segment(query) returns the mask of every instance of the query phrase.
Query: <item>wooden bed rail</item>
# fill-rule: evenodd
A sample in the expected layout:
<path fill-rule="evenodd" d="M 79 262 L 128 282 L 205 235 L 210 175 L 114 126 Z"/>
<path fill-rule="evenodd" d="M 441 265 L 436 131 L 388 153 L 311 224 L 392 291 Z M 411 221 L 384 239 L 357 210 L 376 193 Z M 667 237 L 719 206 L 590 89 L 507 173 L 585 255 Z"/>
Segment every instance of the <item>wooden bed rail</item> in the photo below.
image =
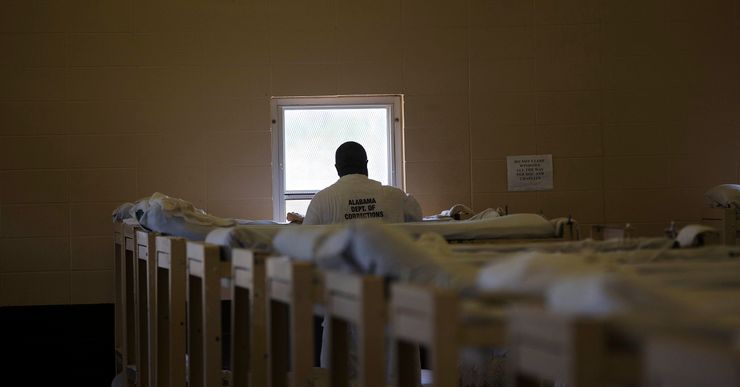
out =
<path fill-rule="evenodd" d="M 363 276 L 330 272 L 325 273 L 325 297 L 328 320 L 329 352 L 329 371 L 330 387 L 349 387 L 351 379 L 357 380 L 355 386 L 362 387 L 382 386 L 386 384 L 385 360 L 385 334 L 387 306 L 383 278 L 374 276 Z M 349 375 L 350 344 L 348 341 L 350 330 L 355 330 L 357 339 L 357 375 Z"/>
<path fill-rule="evenodd" d="M 231 275 L 231 263 L 227 261 L 222 261 L 220 247 L 202 242 L 194 242 L 188 241 L 186 245 L 188 293 L 188 315 L 187 320 L 189 367 L 189 387 L 205 387 L 225 385 L 229 385 L 228 374 L 224 372 L 224 366 L 222 356 L 222 347 L 224 343 L 222 336 L 221 305 L 222 293 L 222 279 L 229 279 Z"/>
<path fill-rule="evenodd" d="M 122 302 L 122 310 L 124 314 L 123 334 L 124 342 L 122 343 L 123 347 L 124 357 L 126 360 L 124 367 L 125 371 L 125 379 L 128 386 L 138 386 L 139 380 L 140 359 L 138 355 L 140 351 L 139 344 L 140 326 L 137 319 L 138 315 L 138 306 L 136 269 L 137 265 L 136 252 L 136 229 L 133 225 L 124 224 L 122 228 L 123 258 L 121 268 Z"/>
<path fill-rule="evenodd" d="M 740 347 L 731 343 L 690 336 L 658 336 L 648 340 L 645 351 L 645 376 L 643 382 L 645 386 L 656 387 L 708 387 L 717 386 L 740 387 Z"/>
<path fill-rule="evenodd" d="M 419 369 L 416 360 L 416 344 L 423 345 L 428 351 L 432 368 L 434 386 L 455 386 L 459 384 L 458 355 L 460 349 L 466 347 L 503 347 L 505 343 L 507 324 L 501 317 L 493 314 L 470 313 L 465 310 L 464 304 L 456 290 L 401 284 L 393 284 L 391 290 L 390 315 L 393 339 L 398 353 L 397 369 L 398 373 L 397 385 L 401 387 L 418 386 L 420 378 Z"/>
<path fill-rule="evenodd" d="M 266 269 L 265 262 L 267 255 L 253 252 L 243 249 L 233 248 L 232 253 L 232 276 L 231 345 L 232 377 L 231 387 L 248 387 L 267 386 L 267 326 L 265 289 L 266 283 Z"/>
<path fill-rule="evenodd" d="M 115 337 L 114 341 L 115 359 L 115 370 L 116 374 L 123 373 L 128 362 L 128 358 L 125 349 L 126 338 L 125 297 L 126 292 L 123 286 L 125 282 L 125 263 L 123 259 L 123 224 L 116 221 L 113 225 L 113 260 L 114 282 L 114 323 Z"/>
<path fill-rule="evenodd" d="M 136 260 L 135 269 L 135 279 L 136 304 L 135 319 L 137 323 L 138 376 L 137 381 L 139 386 L 155 386 L 155 367 L 151 364 L 156 353 L 156 331 L 150 329 L 150 322 L 156 319 L 157 302 L 155 293 L 156 277 L 156 248 L 155 239 L 157 234 L 139 229 L 135 230 L 135 252 Z"/>
<path fill-rule="evenodd" d="M 545 380 L 577 387 L 613 385 L 636 386 L 649 380 L 648 387 L 736 385 L 740 374 L 740 334 L 727 334 L 732 337 L 720 345 L 709 345 L 694 332 L 683 338 L 676 338 L 675 334 L 686 329 L 666 317 L 660 321 L 653 321 L 648 325 L 652 328 L 616 318 L 561 314 L 538 307 L 517 306 L 508 311 L 511 385 L 527 385 Z M 683 301 L 711 310 L 716 307 L 714 314 L 731 313 L 736 307 L 740 294 L 740 284 L 737 275 L 740 264 L 734 260 L 689 262 L 685 261 L 627 265 L 632 274 L 679 293 Z M 722 364 L 709 365 L 714 357 L 722 360 Z M 735 380 L 735 384 L 716 382 Z M 674 337 L 666 339 L 669 331 Z M 694 328 L 695 322 L 685 326 Z M 677 383 L 680 378 L 686 382 Z"/>
<path fill-rule="evenodd" d="M 156 318 L 152 320 L 154 336 L 152 356 L 156 382 L 155 386 L 184 386 L 186 382 L 186 326 L 187 322 L 186 313 L 186 287 L 187 282 L 186 240 L 181 238 L 158 236 L 155 239 L 155 257 L 157 269 L 155 280 Z"/>
<path fill-rule="evenodd" d="M 522 386 L 537 385 L 543 380 L 562 383 L 575 387 L 596 387 L 614 384 L 632 386 L 638 385 L 640 371 L 640 358 L 636 349 L 610 331 L 608 320 L 567 316 L 553 313 L 537 307 L 515 307 L 508 312 L 509 332 L 507 341 L 510 352 L 509 360 L 509 383 L 514 386 Z M 619 343 L 624 343 L 623 347 L 614 347 Z"/>
<path fill-rule="evenodd" d="M 740 210 L 733 207 L 731 208 L 705 208 L 702 213 L 702 223 L 712 227 L 720 231 L 720 235 L 721 243 L 727 245 L 737 245 L 740 238 Z"/>
<path fill-rule="evenodd" d="M 615 225 L 605 225 L 599 224 L 591 226 L 591 239 L 598 241 L 613 239 L 628 239 L 636 237 L 636 232 L 629 222 L 623 226 Z"/>
<path fill-rule="evenodd" d="M 268 386 L 276 387 L 295 386 L 309 386 L 314 375 L 313 365 L 314 341 L 314 307 L 324 305 L 324 285 L 323 274 L 315 270 L 313 263 L 291 261 L 284 257 L 274 257 L 267 260 L 266 283 L 268 330 Z"/>

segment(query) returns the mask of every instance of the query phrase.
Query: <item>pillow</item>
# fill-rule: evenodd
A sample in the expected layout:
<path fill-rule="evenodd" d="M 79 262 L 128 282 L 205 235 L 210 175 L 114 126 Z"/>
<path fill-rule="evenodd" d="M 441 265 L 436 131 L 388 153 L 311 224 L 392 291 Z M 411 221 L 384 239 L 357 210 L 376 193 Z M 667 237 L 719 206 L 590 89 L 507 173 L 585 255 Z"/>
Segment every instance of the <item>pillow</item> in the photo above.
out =
<path fill-rule="evenodd" d="M 709 199 L 714 207 L 740 207 L 740 184 L 723 184 L 714 187 L 705 192 L 705 196 Z"/>

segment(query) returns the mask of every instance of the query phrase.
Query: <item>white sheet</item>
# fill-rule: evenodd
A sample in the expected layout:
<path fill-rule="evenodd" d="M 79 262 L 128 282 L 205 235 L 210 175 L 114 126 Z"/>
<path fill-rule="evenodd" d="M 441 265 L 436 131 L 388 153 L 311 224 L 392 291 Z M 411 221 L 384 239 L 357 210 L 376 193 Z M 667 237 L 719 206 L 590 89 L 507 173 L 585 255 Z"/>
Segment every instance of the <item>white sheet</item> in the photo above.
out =
<path fill-rule="evenodd" d="M 673 240 L 665 238 L 601 242 L 589 241 L 542 245 L 554 251 L 501 252 L 484 250 L 483 254 L 469 254 L 465 260 L 436 233 L 423 234 L 417 242 L 395 225 L 355 223 L 341 226 L 298 226 L 282 230 L 274 240 L 277 251 L 305 260 L 315 261 L 320 268 L 378 275 L 415 283 L 468 288 L 476 277 L 479 290 L 537 294 L 545 299 L 549 308 L 555 312 L 593 316 L 637 315 L 642 319 L 656 321 L 671 316 L 697 313 L 697 306 L 682 299 L 677 288 L 666 286 L 667 282 L 649 281 L 642 278 L 632 268 L 647 267 L 639 264 L 662 261 L 679 263 L 696 261 L 731 260 L 740 258 L 740 248 L 715 247 L 689 250 L 671 249 Z M 464 365 L 461 370 L 468 380 L 477 380 L 476 368 Z M 476 266 L 488 260 L 493 262 L 479 272 Z M 693 280 L 706 282 L 708 277 L 697 278 Z M 569 252 L 557 252 L 559 245 Z M 685 280 L 684 285 L 692 284 Z"/>
<path fill-rule="evenodd" d="M 556 236 L 556 229 L 548 220 L 536 214 L 512 214 L 514 215 L 500 216 L 479 220 L 452 221 L 446 222 L 415 222 L 394 224 L 390 225 L 402 230 L 414 236 L 419 236 L 428 232 L 436 232 L 448 240 L 498 239 L 511 238 L 548 238 Z"/>
<path fill-rule="evenodd" d="M 139 225 L 146 229 L 166 235 L 183 237 L 193 241 L 200 241 L 205 240 L 208 234 L 213 230 L 241 225 L 252 228 L 271 237 L 275 235 L 279 229 L 287 225 L 267 220 L 248 220 L 223 218 L 211 215 L 196 207 L 191 203 L 182 199 L 172 197 L 157 192 L 151 196 L 139 200 L 134 203 L 124 203 L 115 210 L 113 214 L 114 221 L 120 219 L 126 220 L 131 219 L 138 221 Z M 239 246 L 234 238 L 231 242 L 235 246 Z"/>
<path fill-rule="evenodd" d="M 652 317 L 656 320 L 670 316 L 690 313 L 698 307 L 687 302 L 679 294 L 697 289 L 740 288 L 740 249 L 718 246 L 688 250 L 653 250 L 569 253 L 525 252 L 511 255 L 508 259 L 494 261 L 478 273 L 477 287 L 483 291 L 532 294 L 544 296 L 550 309 L 556 312 L 593 316 L 636 314 L 643 320 Z M 653 263 L 659 261 L 667 262 L 662 264 Z"/>
<path fill-rule="evenodd" d="M 131 214 L 131 210 L 135 204 L 127 202 L 122 204 L 113 211 L 112 216 L 113 222 L 121 222 L 125 220 L 125 219 L 129 219 L 133 217 Z"/>
<path fill-rule="evenodd" d="M 705 197 L 710 200 L 713 206 L 720 207 L 730 207 L 732 206 L 740 208 L 740 184 L 724 184 L 713 187 L 705 192 Z"/>
<path fill-rule="evenodd" d="M 287 228 L 278 233 L 273 242 L 277 252 L 290 256 L 295 259 L 314 261 L 322 270 L 334 270 L 375 275 L 413 282 L 447 284 L 460 279 L 450 274 L 442 267 L 444 259 L 437 252 L 427 250 L 414 242 L 412 238 L 401 230 L 392 226 L 375 223 L 354 222 L 345 225 L 329 226 L 303 226 Z"/>
<path fill-rule="evenodd" d="M 266 253 L 272 252 L 272 242 L 273 234 L 270 233 L 271 230 L 265 228 L 238 226 L 239 227 L 221 228 L 216 228 L 209 232 L 205 238 L 205 242 L 221 246 L 221 258 L 230 262 L 231 256 L 232 248 L 244 248 L 249 249 L 255 252 Z"/>
<path fill-rule="evenodd" d="M 138 220 L 141 226 L 149 230 L 168 235 L 184 237 L 191 240 L 198 241 L 204 240 L 208 233 L 216 227 L 230 227 L 235 225 L 235 220 L 216 217 L 208 214 L 201 209 L 195 208 L 192 203 L 177 198 L 173 198 L 157 192 L 151 196 L 137 201 L 130 210 L 134 218 Z"/>
<path fill-rule="evenodd" d="M 704 225 L 692 224 L 686 226 L 681 229 L 676 237 L 676 240 L 681 247 L 689 247 L 698 246 L 705 236 L 714 235 L 719 241 L 719 232 L 714 228 Z"/>

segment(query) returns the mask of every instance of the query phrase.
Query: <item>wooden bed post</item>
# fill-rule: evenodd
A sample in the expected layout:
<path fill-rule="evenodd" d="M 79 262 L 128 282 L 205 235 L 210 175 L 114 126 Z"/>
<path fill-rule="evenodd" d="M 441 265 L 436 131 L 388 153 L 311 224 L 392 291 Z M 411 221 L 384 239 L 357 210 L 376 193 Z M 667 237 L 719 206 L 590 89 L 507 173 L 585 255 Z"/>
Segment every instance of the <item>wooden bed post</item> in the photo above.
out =
<path fill-rule="evenodd" d="M 232 307 L 231 320 L 232 336 L 231 340 L 232 380 L 231 387 L 250 387 L 267 386 L 267 349 L 266 300 L 265 289 L 266 281 L 265 254 L 256 253 L 243 249 L 233 248 L 232 253 Z"/>
<path fill-rule="evenodd" d="M 400 284 L 394 284 L 391 291 L 391 315 L 394 341 L 398 351 L 398 387 L 418 386 L 420 382 L 418 365 L 411 365 L 418 353 L 415 344 L 420 344 L 426 347 L 430 355 L 434 386 L 455 386 L 459 384 L 457 362 L 459 347 L 459 334 L 457 300 L 457 293 L 452 290 Z"/>
<path fill-rule="evenodd" d="M 562 236 L 563 241 L 575 241 L 579 239 L 578 236 L 580 234 L 580 230 L 574 230 L 575 224 L 569 216 L 567 223 L 566 221 L 563 225 Z"/>
<path fill-rule="evenodd" d="M 156 379 L 156 386 L 184 386 L 186 379 L 186 282 L 187 281 L 185 239 L 159 236 L 156 239 L 156 256 L 157 270 L 155 290 L 158 308 L 155 322 L 157 347 L 156 354 L 153 354 Z"/>
<path fill-rule="evenodd" d="M 660 336 L 648 339 L 645 351 L 645 376 L 643 382 L 646 386 L 657 387 L 740 386 L 740 350 L 725 342 L 720 344 L 716 339 L 712 340 L 687 335 L 674 337 Z"/>
<path fill-rule="evenodd" d="M 315 304 L 323 299 L 323 281 L 320 274 L 314 270 L 313 264 L 306 262 L 293 262 L 283 257 L 267 259 L 267 288 L 269 328 L 269 369 L 268 380 L 271 387 L 288 385 L 286 371 L 290 368 L 291 379 L 290 386 L 309 386 L 313 367 L 314 332 L 313 313 Z"/>
<path fill-rule="evenodd" d="M 229 278 L 231 270 L 229 263 L 220 261 L 220 246 L 188 241 L 186 245 L 188 280 L 188 298 L 189 302 L 188 323 L 190 382 L 190 387 L 209 387 L 222 385 L 222 348 L 223 344 L 221 334 L 221 277 Z"/>
<path fill-rule="evenodd" d="M 136 248 L 135 235 L 136 227 L 124 223 L 123 232 L 124 252 L 122 269 L 124 290 L 122 298 L 124 304 L 125 322 L 124 344 L 127 361 L 126 366 L 126 382 L 128 386 L 137 386 L 139 383 L 139 360 L 138 355 L 140 351 L 138 347 L 139 341 L 138 309 L 137 274 L 136 256 L 135 252 Z"/>
<path fill-rule="evenodd" d="M 722 244 L 733 246 L 738 244 L 738 233 L 740 225 L 739 213 L 740 209 L 734 208 L 706 208 L 702 214 L 702 223 L 712 227 L 720 231 Z"/>
<path fill-rule="evenodd" d="M 506 297 L 491 297 L 472 300 L 468 299 L 462 300 L 456 290 L 445 288 L 426 287 L 407 284 L 393 284 L 391 291 L 391 317 L 393 338 L 398 351 L 398 387 L 419 386 L 418 365 L 412 365 L 413 357 L 418 357 L 418 351 L 411 343 L 425 345 L 430 355 L 434 386 L 455 386 L 460 384 L 458 365 L 459 349 L 466 347 L 504 347 L 507 328 L 507 324 L 500 316 L 469 312 L 463 315 L 463 302 L 490 304 L 500 305 L 502 301 L 507 301 Z"/>
<path fill-rule="evenodd" d="M 156 332 L 153 328 L 156 315 L 155 278 L 156 274 L 155 249 L 155 240 L 156 234 L 140 230 L 136 230 L 136 290 L 138 299 L 137 316 L 139 334 L 137 339 L 139 352 L 137 357 L 139 361 L 139 386 L 143 387 L 152 385 L 155 381 L 153 374 L 155 370 L 152 366 L 152 360 L 156 354 Z"/>
<path fill-rule="evenodd" d="M 734 208 L 728 208 L 724 210 L 724 240 L 724 244 L 729 245 L 737 245 L 738 237 L 738 225 L 740 224 L 740 220 L 738 218 L 738 209 Z"/>
<path fill-rule="evenodd" d="M 383 278 L 373 276 L 362 276 L 329 272 L 325 276 L 325 297 L 327 312 L 329 319 L 328 331 L 330 350 L 330 387 L 348 387 L 350 382 L 348 373 L 349 345 L 348 337 L 351 323 L 355 326 L 357 334 L 357 355 L 358 359 L 357 380 L 357 387 L 384 386 L 386 377 L 384 360 L 385 346 L 386 307 Z"/>
<path fill-rule="evenodd" d="M 602 319 L 569 316 L 552 313 L 540 308 L 530 307 L 517 307 L 509 312 L 510 331 L 509 338 L 509 357 L 510 377 L 515 379 L 522 376 L 527 376 L 564 383 L 569 386 L 580 387 L 599 387 L 607 384 L 624 385 L 637 385 L 639 381 L 639 358 L 634 350 L 613 351 L 607 343 L 619 341 L 609 337 L 608 322 Z"/>
<path fill-rule="evenodd" d="M 123 259 L 123 224 L 116 221 L 113 225 L 113 258 L 114 280 L 114 299 L 115 331 L 115 370 L 116 374 L 123 373 L 128 362 L 128 358 L 125 349 L 126 338 L 125 297 L 126 292 L 123 284 L 125 284 L 125 262 Z"/>

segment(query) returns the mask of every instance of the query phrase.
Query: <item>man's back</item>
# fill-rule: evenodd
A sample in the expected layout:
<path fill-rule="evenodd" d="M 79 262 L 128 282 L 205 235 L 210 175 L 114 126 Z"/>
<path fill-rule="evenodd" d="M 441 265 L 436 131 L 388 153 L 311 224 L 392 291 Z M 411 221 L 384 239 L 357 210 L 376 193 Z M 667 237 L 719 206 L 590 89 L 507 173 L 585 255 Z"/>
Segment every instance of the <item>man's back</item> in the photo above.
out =
<path fill-rule="evenodd" d="M 374 219 L 390 223 L 398 223 L 408 221 L 418 221 L 422 219 L 421 209 L 417 201 L 398 188 L 386 186 L 361 174 L 349 174 L 341 177 L 338 181 L 315 195 L 309 206 L 303 224 L 329 224 L 340 223 L 358 219 Z"/>

